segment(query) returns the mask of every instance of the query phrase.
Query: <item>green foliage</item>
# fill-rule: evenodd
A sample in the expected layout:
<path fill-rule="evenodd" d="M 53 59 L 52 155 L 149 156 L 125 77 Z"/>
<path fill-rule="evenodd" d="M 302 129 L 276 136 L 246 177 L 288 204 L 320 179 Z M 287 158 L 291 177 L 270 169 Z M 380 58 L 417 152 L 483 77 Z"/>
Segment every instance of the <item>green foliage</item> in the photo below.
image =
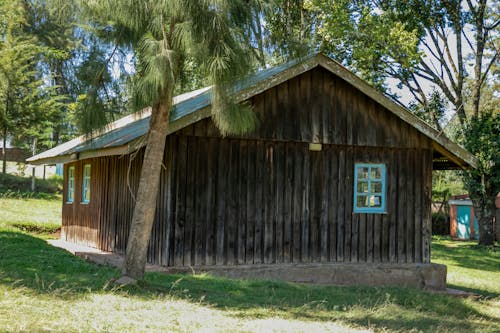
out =
<path fill-rule="evenodd" d="M 477 117 L 473 117 L 466 128 L 463 131 L 463 143 L 466 148 L 475 155 L 479 163 L 477 169 L 471 169 L 465 172 L 465 184 L 472 198 L 476 198 L 481 201 L 488 202 L 492 202 L 496 194 L 500 192 L 500 113 L 484 113 Z"/>
<path fill-rule="evenodd" d="M 495 213 L 495 197 L 500 191 L 500 113 L 483 113 L 478 116 L 473 116 L 470 123 L 463 131 L 463 145 L 476 156 L 478 163 L 478 167 L 464 171 L 464 182 L 467 189 L 474 204 L 475 210 L 475 214 L 478 219 L 480 230 L 479 244 L 490 245 L 494 243 L 494 238 L 493 221 Z"/>
<path fill-rule="evenodd" d="M 451 196 L 455 195 L 464 194 L 466 193 L 462 179 L 459 171 L 451 170 L 437 170 L 433 172 L 432 187 L 432 197 L 433 201 L 445 202 L 445 201 L 449 200 Z"/>
<path fill-rule="evenodd" d="M 132 107 L 136 110 L 141 107 L 165 102 L 163 98 L 171 98 L 174 91 L 179 91 L 179 85 L 186 85 L 184 69 L 192 67 L 193 62 L 198 68 L 198 80 L 214 86 L 212 95 L 214 119 L 224 134 L 235 133 L 240 134 L 255 128 L 257 118 L 249 108 L 236 105 L 228 96 L 230 92 L 229 86 L 235 80 L 248 72 L 252 59 L 248 57 L 249 47 L 241 42 L 247 38 L 241 27 L 251 23 L 244 21 L 250 18 L 241 11 L 242 6 L 249 6 L 247 2 L 231 1 L 219 1 L 214 5 L 208 2 L 190 1 L 186 0 L 177 2 L 161 1 L 128 2 L 107 0 L 87 2 L 84 6 L 88 15 L 95 25 L 105 27 L 109 32 L 109 36 L 118 44 L 130 45 L 134 48 L 137 64 L 137 74 L 133 81 L 133 100 Z"/>
<path fill-rule="evenodd" d="M 25 31 L 27 24 L 23 3 L 19 1 L 1 2 L 0 5 L 6 13 L 2 18 L 4 28 L 0 33 L 0 122 L 1 136 L 13 136 L 15 140 L 23 140 L 35 137 L 48 125 L 47 120 L 51 119 L 54 109 L 58 108 L 60 99 L 50 87 L 45 86 L 37 68 L 37 62 L 43 52 L 48 51 L 41 46 L 36 38 Z"/>
<path fill-rule="evenodd" d="M 36 186 L 37 192 L 35 193 L 31 192 L 31 187 L 32 177 L 22 177 L 8 174 L 0 175 L 0 197 L 10 197 L 23 198 L 38 197 L 42 198 L 45 196 L 52 196 L 61 193 L 63 184 L 62 177 L 52 177 L 48 179 L 36 179 Z"/>

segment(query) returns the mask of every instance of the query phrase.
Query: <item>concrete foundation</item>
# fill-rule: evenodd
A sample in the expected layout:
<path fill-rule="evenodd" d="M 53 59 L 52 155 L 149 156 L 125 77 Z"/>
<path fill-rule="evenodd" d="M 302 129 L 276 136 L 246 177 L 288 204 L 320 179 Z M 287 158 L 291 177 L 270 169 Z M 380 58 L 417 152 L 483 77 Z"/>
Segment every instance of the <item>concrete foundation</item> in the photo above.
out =
<path fill-rule="evenodd" d="M 421 288 L 427 290 L 446 291 L 446 277 L 447 271 L 446 266 L 438 264 L 389 264 L 343 263 L 312 263 L 310 264 L 267 264 L 253 265 L 219 266 L 171 267 L 166 267 L 154 265 L 147 265 L 145 270 L 168 273 L 208 273 L 212 275 L 233 278 L 282 280 L 291 282 L 330 285 L 396 286 Z M 62 248 L 89 261 L 103 265 L 110 265 L 116 267 L 121 267 L 123 262 L 123 256 L 119 254 L 106 252 L 72 243 L 59 240 L 52 240 L 48 242 L 54 246 Z"/>
<path fill-rule="evenodd" d="M 334 263 L 322 263 L 320 264 L 296 264 L 262 265 L 214 266 L 209 266 L 186 268 L 168 268 L 168 272 L 206 272 L 213 275 L 234 278 L 283 280 L 292 282 L 331 285 L 355 285 L 378 286 L 390 286 L 413 287 L 431 290 L 446 290 L 446 266 L 438 264 L 370 264 L 358 263 L 354 264 Z"/>

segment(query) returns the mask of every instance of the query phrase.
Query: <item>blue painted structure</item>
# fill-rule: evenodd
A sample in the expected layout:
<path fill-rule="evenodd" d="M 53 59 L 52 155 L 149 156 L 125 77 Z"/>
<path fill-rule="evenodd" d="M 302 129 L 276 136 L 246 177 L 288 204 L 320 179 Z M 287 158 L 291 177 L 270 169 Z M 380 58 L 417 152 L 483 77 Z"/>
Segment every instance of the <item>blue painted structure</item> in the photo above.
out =
<path fill-rule="evenodd" d="M 452 238 L 465 240 L 470 239 L 479 239 L 479 228 L 477 219 L 475 216 L 473 208 L 472 201 L 464 196 L 460 196 L 460 199 L 453 199 L 449 201 L 450 209 L 450 234 Z"/>

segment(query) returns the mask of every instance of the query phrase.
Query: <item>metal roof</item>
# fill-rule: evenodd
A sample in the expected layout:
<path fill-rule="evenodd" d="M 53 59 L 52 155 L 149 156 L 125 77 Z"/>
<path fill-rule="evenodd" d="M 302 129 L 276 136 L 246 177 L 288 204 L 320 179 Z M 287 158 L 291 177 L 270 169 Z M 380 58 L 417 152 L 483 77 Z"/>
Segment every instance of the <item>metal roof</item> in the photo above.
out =
<path fill-rule="evenodd" d="M 474 156 L 464 149 L 448 139 L 405 108 L 372 87 L 337 62 L 320 53 L 311 55 L 274 67 L 263 70 L 235 83 L 232 88 L 232 96 L 238 103 L 245 100 L 307 71 L 317 66 L 321 66 L 349 83 L 386 108 L 400 118 L 434 141 L 436 150 L 452 162 L 461 167 L 475 167 L 477 162 Z M 126 154 L 143 145 L 144 140 L 138 144 L 134 144 L 148 132 L 151 108 L 146 109 L 125 117 L 110 124 L 91 136 L 82 136 L 44 152 L 27 159 L 30 164 L 57 163 L 99 156 Z M 174 132 L 202 119 L 210 116 L 209 106 L 211 105 L 211 87 L 207 87 L 174 97 L 170 120 L 169 133 Z"/>

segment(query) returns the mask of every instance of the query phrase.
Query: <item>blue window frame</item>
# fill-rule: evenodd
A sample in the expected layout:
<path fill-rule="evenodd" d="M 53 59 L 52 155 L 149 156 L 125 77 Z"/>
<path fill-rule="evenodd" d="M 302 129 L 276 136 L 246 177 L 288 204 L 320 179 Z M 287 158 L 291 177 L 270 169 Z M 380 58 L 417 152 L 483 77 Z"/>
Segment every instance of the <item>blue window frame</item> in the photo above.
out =
<path fill-rule="evenodd" d="M 82 203 L 86 204 L 90 202 L 90 185 L 91 169 L 91 165 L 89 164 L 85 164 L 83 169 L 82 196 Z"/>
<path fill-rule="evenodd" d="M 356 163 L 355 166 L 354 189 L 354 203 L 353 205 L 355 213 L 385 213 L 386 205 L 386 168 L 384 164 L 376 164 Z"/>

